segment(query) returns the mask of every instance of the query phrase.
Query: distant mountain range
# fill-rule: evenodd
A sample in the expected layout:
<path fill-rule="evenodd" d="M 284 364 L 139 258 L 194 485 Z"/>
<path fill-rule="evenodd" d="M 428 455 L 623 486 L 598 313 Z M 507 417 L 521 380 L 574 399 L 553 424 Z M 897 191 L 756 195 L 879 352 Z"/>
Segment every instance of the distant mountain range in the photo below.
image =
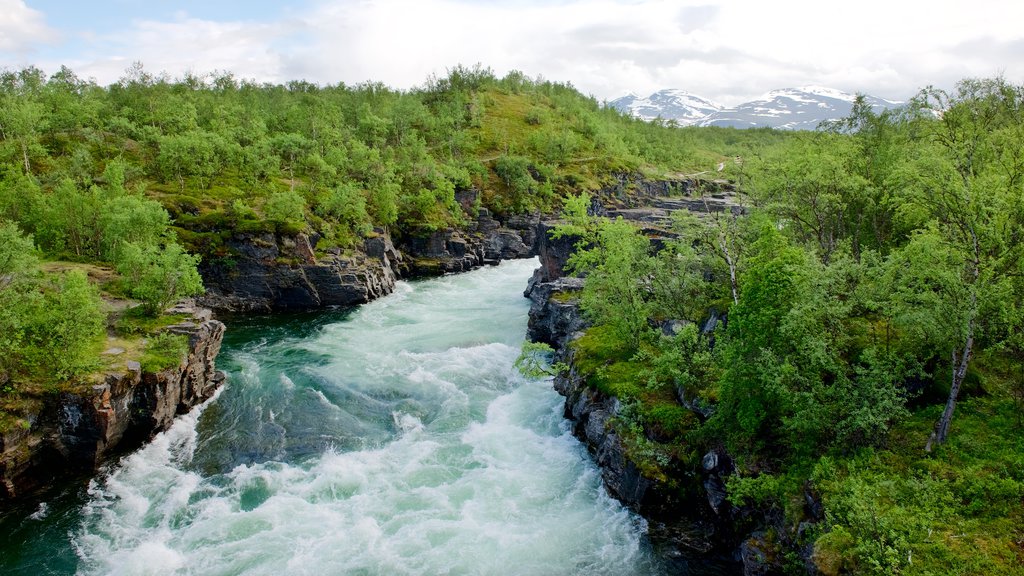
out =
<path fill-rule="evenodd" d="M 610 106 L 646 120 L 660 117 L 665 120 L 675 120 L 680 125 L 716 126 L 741 128 L 764 127 L 793 130 L 813 130 L 824 120 L 836 120 L 849 116 L 856 95 L 837 90 L 818 86 L 806 86 L 797 88 L 774 90 L 757 99 L 732 107 L 724 107 L 708 99 L 682 90 L 667 89 L 656 92 L 645 98 L 631 94 L 610 102 Z M 865 96 L 876 112 L 902 105 L 900 101 L 891 101 L 871 96 Z"/>

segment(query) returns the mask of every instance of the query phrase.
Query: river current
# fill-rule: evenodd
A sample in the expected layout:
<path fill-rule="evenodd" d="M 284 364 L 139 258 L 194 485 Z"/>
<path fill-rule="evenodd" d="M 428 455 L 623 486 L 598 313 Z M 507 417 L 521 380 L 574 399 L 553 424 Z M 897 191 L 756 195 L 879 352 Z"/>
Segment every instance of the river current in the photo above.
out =
<path fill-rule="evenodd" d="M 55 492 L 38 508 L 9 512 L 0 521 L 0 572 L 7 574 L 384 575 L 483 574 L 506 575 L 622 575 L 661 572 L 644 538 L 645 522 L 605 494 L 597 468 L 562 416 L 562 400 L 547 381 L 526 379 L 512 367 L 526 332 L 528 302 L 521 294 L 536 261 L 514 261 L 460 275 L 399 284 L 394 294 L 353 310 L 231 319 L 218 364 L 229 376 L 216 397 L 176 421 L 172 428 L 90 480 Z"/>

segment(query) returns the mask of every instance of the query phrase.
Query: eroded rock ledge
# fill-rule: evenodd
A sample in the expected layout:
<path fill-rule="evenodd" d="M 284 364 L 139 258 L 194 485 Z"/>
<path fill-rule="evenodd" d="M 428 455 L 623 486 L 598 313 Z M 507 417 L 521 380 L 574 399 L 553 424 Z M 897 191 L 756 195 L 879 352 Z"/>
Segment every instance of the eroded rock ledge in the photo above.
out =
<path fill-rule="evenodd" d="M 176 417 L 211 397 L 224 379 L 224 374 L 215 368 L 215 359 L 220 349 L 225 329 L 224 324 L 211 318 L 210 310 L 182 304 L 171 312 L 178 314 L 187 314 L 191 317 L 166 329 L 170 332 L 187 336 L 190 350 L 178 365 L 156 372 L 144 372 L 137 361 L 127 361 L 123 371 L 107 373 L 101 383 L 82 386 L 77 390 L 55 394 L 44 399 L 40 408 L 27 418 L 28 427 L 16 427 L 0 434 L 0 501 L 26 496 L 49 485 L 59 478 L 92 472 L 112 456 L 138 447 L 158 432 L 168 428 Z"/>
<path fill-rule="evenodd" d="M 541 265 L 535 272 L 524 295 L 531 300 L 528 329 L 529 340 L 547 343 L 555 348 L 557 360 L 568 364 L 569 370 L 554 377 L 554 388 L 565 397 L 564 416 L 572 422 L 573 432 L 588 448 L 600 468 L 604 485 L 610 494 L 646 518 L 649 523 L 649 534 L 662 555 L 682 573 L 703 573 L 704 567 L 713 566 L 710 573 L 734 573 L 744 570 L 740 562 L 734 510 L 726 500 L 725 480 L 732 471 L 732 462 L 727 454 L 713 451 L 704 456 L 700 468 L 686 473 L 683 479 L 648 476 L 631 460 L 614 423 L 622 407 L 618 399 L 594 389 L 575 368 L 572 344 L 589 325 L 579 309 L 579 295 L 585 279 L 566 275 L 565 266 L 577 239 L 565 237 L 553 240 L 548 237 L 554 222 L 541 222 L 538 226 L 538 250 Z"/>
<path fill-rule="evenodd" d="M 392 293 L 397 279 L 463 272 L 503 260 L 535 256 L 537 217 L 513 216 L 501 222 L 483 208 L 476 208 L 476 191 L 466 191 L 459 194 L 469 224 L 461 228 L 440 230 L 424 235 L 406 237 L 396 244 L 387 230 L 379 228 L 356 249 L 343 252 L 337 249 L 317 250 L 318 237 L 308 235 L 236 234 L 225 245 L 229 257 L 209 259 L 201 263 L 200 270 L 207 292 L 200 300 L 203 305 L 221 311 L 240 312 L 313 309 L 334 306 L 351 306 L 365 303 Z"/>

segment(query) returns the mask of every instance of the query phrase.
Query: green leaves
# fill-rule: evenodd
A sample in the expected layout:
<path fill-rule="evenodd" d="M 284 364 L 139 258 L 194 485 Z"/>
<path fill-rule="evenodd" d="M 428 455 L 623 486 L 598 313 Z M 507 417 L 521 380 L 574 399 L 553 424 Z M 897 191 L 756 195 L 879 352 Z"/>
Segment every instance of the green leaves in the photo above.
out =
<path fill-rule="evenodd" d="M 267 220 L 275 224 L 281 230 L 301 231 L 305 224 L 305 215 L 306 201 L 302 196 L 293 191 L 285 191 L 271 194 L 267 199 L 263 209 L 264 214 Z"/>
<path fill-rule="evenodd" d="M 23 236 L 17 225 L 10 222 L 0 221 L 0 290 L 27 277 L 35 272 L 38 261 L 34 245 L 30 237 Z"/>
<path fill-rule="evenodd" d="M 128 243 L 123 246 L 117 265 L 118 271 L 124 276 L 128 295 L 141 300 L 146 311 L 152 315 L 158 315 L 175 301 L 181 298 L 202 293 L 203 287 L 201 279 L 196 269 L 200 257 L 186 254 L 180 245 L 169 241 L 165 246 L 147 245 Z"/>
<path fill-rule="evenodd" d="M 629 348 L 636 350 L 645 334 L 650 332 L 648 321 L 652 312 L 650 291 L 646 285 L 653 263 L 648 239 L 640 234 L 632 223 L 618 219 L 613 221 L 603 220 L 598 222 L 590 243 L 577 245 L 577 251 L 569 258 L 568 265 L 575 273 L 588 276 L 581 295 L 581 308 L 594 323 L 610 327 L 616 336 Z"/>
<path fill-rule="evenodd" d="M 35 279 L 0 289 L 0 343 L 5 352 L 0 359 L 0 369 L 14 375 L 22 375 L 49 383 L 55 383 L 86 372 L 96 364 L 106 318 L 97 290 L 81 271 L 70 271 L 58 276 Z"/>
<path fill-rule="evenodd" d="M 568 367 L 563 363 L 551 363 L 552 356 L 554 351 L 550 345 L 544 343 L 527 341 L 523 343 L 520 354 L 514 362 L 514 367 L 526 377 L 535 379 L 554 376 L 561 372 L 567 371 Z"/>
<path fill-rule="evenodd" d="M 165 181 L 176 180 L 179 184 L 180 189 L 184 192 L 187 178 L 195 177 L 202 187 L 207 187 L 218 166 L 218 161 L 213 143 L 203 133 L 195 132 L 189 132 L 182 134 L 162 137 L 159 142 L 159 153 L 157 159 L 157 164 Z"/>

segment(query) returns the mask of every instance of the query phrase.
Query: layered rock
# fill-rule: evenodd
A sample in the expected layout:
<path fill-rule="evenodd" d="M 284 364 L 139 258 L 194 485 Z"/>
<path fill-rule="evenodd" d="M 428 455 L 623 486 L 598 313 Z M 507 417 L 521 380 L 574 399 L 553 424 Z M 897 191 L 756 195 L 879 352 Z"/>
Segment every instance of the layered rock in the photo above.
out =
<path fill-rule="evenodd" d="M 238 312 L 311 309 L 334 306 L 351 306 L 365 303 L 391 293 L 398 277 L 434 276 L 467 271 L 503 260 L 535 256 L 538 217 L 513 216 L 501 221 L 493 217 L 487 209 L 479 207 L 478 194 L 474 189 L 457 193 L 468 223 L 461 227 L 444 229 L 425 234 L 410 234 L 402 238 L 398 249 L 385 229 L 379 228 L 358 248 L 343 252 L 336 247 L 322 252 L 315 249 L 319 238 L 305 234 L 237 233 L 225 243 L 226 257 L 206 259 L 199 267 L 207 290 L 200 303 L 217 310 Z"/>
<path fill-rule="evenodd" d="M 316 308 L 331 306 L 349 306 L 367 302 L 392 292 L 397 278 L 397 266 L 402 259 L 385 230 L 378 230 L 374 236 L 366 239 L 362 250 L 347 255 L 335 250 L 318 256 L 315 251 L 316 239 L 300 234 L 293 236 L 279 236 L 270 233 L 256 234 L 237 234 L 226 243 L 231 258 L 202 263 L 200 270 L 208 292 L 200 299 L 203 305 L 219 310 L 236 311 L 261 311 Z"/>
<path fill-rule="evenodd" d="M 463 228 L 439 230 L 426 235 L 414 235 L 402 240 L 401 247 L 407 257 L 402 273 L 411 276 L 431 276 L 468 271 L 484 265 L 496 264 L 502 260 L 524 258 L 537 255 L 537 226 L 539 216 L 511 216 L 503 222 L 496 218 L 485 208 L 478 207 L 475 190 L 460 192 L 460 200 L 467 217 L 472 218 Z"/>
<path fill-rule="evenodd" d="M 39 409 L 27 417 L 28 426 L 15 428 L 0 434 L 0 500 L 19 497 L 45 487 L 59 477 L 92 472 L 113 455 L 138 447 L 156 433 L 169 427 L 176 416 L 185 412 L 212 396 L 225 377 L 213 364 L 220 348 L 225 328 L 224 324 L 211 318 L 209 310 L 185 305 L 171 312 L 192 315 L 189 319 L 169 327 L 167 331 L 189 337 L 189 351 L 179 364 L 157 372 L 143 372 L 138 362 L 127 361 L 123 371 L 107 373 L 99 383 L 46 397 Z"/>

